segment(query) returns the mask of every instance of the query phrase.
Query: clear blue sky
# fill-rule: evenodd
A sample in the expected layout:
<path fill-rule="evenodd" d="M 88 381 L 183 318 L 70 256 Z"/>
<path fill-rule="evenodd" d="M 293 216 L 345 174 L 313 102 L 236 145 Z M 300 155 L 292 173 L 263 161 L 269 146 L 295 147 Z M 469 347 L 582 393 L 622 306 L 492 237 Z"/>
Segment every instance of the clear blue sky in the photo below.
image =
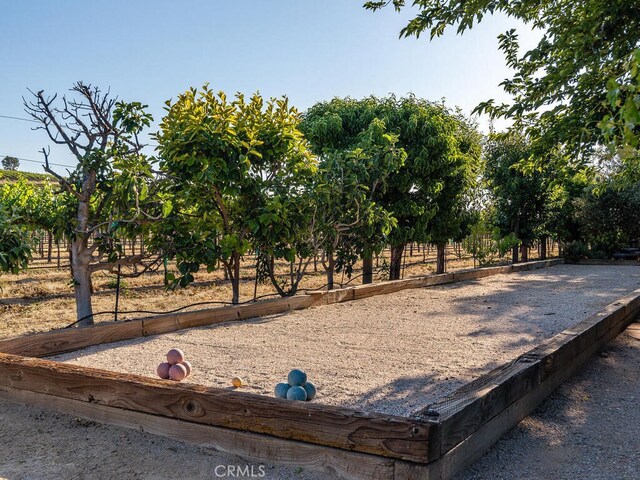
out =
<path fill-rule="evenodd" d="M 164 101 L 191 87 L 208 82 L 216 89 L 249 93 L 259 90 L 265 96 L 288 95 L 292 104 L 303 110 L 316 102 L 337 96 L 402 95 L 409 92 L 433 100 L 445 98 L 448 105 L 460 107 L 467 113 L 487 98 L 504 98 L 499 83 L 509 75 L 495 37 L 509 28 L 518 26 L 524 45 L 531 45 L 538 36 L 513 20 L 498 16 L 489 18 L 463 36 L 456 36 L 454 30 L 434 41 L 397 38 L 411 12 L 398 14 L 391 10 L 374 13 L 362 9 L 363 0 L 227 0 L 191 1 L 139 0 L 99 2 L 74 0 L 45 1 L 27 0 L 15 1 L 3 0 L 0 21 L 0 115 L 24 117 L 21 96 L 28 96 L 27 88 L 63 93 L 77 79 L 107 88 L 124 100 L 146 102 L 157 121 L 162 116 Z M 0 118 L 0 154 L 40 160 L 39 150 L 50 143 L 44 132 L 32 131 L 30 123 Z M 71 156 L 62 148 L 53 148 L 51 162 L 73 164 Z M 38 164 L 22 162 L 21 170 L 42 171 Z M 481 126 L 486 129 L 486 120 L 481 119 Z"/>

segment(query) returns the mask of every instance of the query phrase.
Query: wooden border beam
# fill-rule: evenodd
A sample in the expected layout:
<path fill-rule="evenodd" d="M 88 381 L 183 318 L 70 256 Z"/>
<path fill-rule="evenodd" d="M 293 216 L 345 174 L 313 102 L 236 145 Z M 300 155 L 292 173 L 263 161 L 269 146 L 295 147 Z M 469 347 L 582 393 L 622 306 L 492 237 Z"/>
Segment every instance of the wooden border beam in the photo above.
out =
<path fill-rule="evenodd" d="M 95 421 L 99 423 L 119 426 L 166 437 L 227 453 L 235 454 L 260 463 L 273 463 L 294 467 L 302 467 L 306 470 L 318 471 L 350 480 L 388 480 L 394 478 L 395 463 L 393 459 L 316 445 L 303 442 L 282 439 L 269 436 L 200 424 L 150 414 L 111 407 L 0 386 L 0 399 L 27 404 Z"/>
<path fill-rule="evenodd" d="M 208 425 L 247 431 L 343 449 L 424 463 L 434 460 L 440 455 L 439 423 L 389 415 L 364 413 L 356 410 L 327 405 L 290 401 L 254 394 L 180 383 L 32 358 L 0 354 L 0 386 L 94 404 L 167 417 Z"/>
<path fill-rule="evenodd" d="M 292 297 L 271 299 L 254 303 L 157 316 L 128 321 L 104 323 L 82 328 L 70 328 L 0 340 L 0 352 L 31 357 L 43 357 L 81 349 L 90 346 L 159 334 L 190 328 L 277 314 L 311 307 L 361 299 L 377 295 L 393 293 L 401 290 L 434 286 L 453 282 L 471 280 L 504 273 L 548 267 L 562 263 L 562 258 L 511 265 L 462 270 L 452 273 L 416 277 L 403 280 L 390 281 L 326 291 L 318 291 Z"/>
<path fill-rule="evenodd" d="M 425 409 L 416 413 L 416 417 L 424 416 L 429 412 L 438 412 L 441 426 L 441 458 L 431 465 L 431 474 L 442 479 L 451 478 L 475 461 L 504 434 L 523 419 L 563 382 L 571 376 L 608 342 L 629 326 L 640 313 L 640 288 L 631 294 L 616 301 L 601 311 L 544 342 L 515 360 L 492 371 L 473 390 L 464 387 Z"/>
<path fill-rule="evenodd" d="M 293 310 L 308 308 L 316 302 L 316 297 L 312 295 L 301 295 L 293 297 L 272 299 L 254 303 L 151 317 L 128 321 L 112 322 L 81 328 L 69 328 L 0 340 L 0 352 L 31 357 L 43 357 L 81 349 L 90 346 L 176 331 L 183 329 L 203 326 L 232 321 L 237 321 L 262 316 L 283 313 Z"/>

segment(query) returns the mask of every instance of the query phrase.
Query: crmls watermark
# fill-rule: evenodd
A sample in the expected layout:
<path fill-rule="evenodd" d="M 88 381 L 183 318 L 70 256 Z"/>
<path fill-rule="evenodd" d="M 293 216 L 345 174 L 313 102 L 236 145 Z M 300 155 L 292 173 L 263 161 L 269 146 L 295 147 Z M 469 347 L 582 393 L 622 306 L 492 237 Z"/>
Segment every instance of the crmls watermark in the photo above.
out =
<path fill-rule="evenodd" d="M 266 467 L 263 465 L 255 466 L 257 465 L 217 465 L 214 470 L 214 474 L 216 478 L 264 478 L 266 474 Z"/>

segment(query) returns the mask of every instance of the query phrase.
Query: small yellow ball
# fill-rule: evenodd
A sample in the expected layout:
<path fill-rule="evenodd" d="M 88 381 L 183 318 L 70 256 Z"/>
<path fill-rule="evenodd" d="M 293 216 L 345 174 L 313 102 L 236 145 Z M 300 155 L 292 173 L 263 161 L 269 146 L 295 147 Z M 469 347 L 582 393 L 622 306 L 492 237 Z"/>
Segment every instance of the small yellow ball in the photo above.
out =
<path fill-rule="evenodd" d="M 238 377 L 234 377 L 232 380 L 232 385 L 237 388 L 242 387 L 244 383 L 242 379 Z"/>

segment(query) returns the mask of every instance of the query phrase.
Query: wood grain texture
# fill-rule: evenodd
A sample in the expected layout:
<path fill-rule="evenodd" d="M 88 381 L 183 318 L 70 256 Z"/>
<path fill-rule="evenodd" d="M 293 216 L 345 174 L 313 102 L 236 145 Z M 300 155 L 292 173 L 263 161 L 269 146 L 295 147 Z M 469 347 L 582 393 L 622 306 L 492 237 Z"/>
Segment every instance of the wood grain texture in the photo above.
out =
<path fill-rule="evenodd" d="M 559 383 L 587 361 L 591 355 L 628 326 L 638 313 L 636 305 L 640 300 L 640 289 L 609 305 L 605 309 L 548 340 L 521 356 L 512 363 L 502 366 L 488 374 L 485 382 L 479 381 L 477 388 L 469 389 L 464 387 L 460 390 L 430 406 L 429 409 L 443 412 L 439 418 L 442 428 L 441 455 L 449 451 L 479 430 L 494 417 L 522 398 L 539 389 L 547 389 L 546 385 L 551 381 L 556 388 Z M 426 409 L 416 412 L 416 417 L 421 418 L 426 414 Z"/>
<path fill-rule="evenodd" d="M 143 336 L 143 322 L 138 320 L 113 323 L 102 324 L 86 328 L 69 328 L 31 335 L 0 340 L 0 352 L 34 357 L 38 357 L 81 349 L 93 345 L 114 342 Z"/>
<path fill-rule="evenodd" d="M 267 434 L 280 438 L 298 440 L 332 447 L 425 463 L 434 460 L 439 454 L 439 424 L 383 414 L 368 414 L 350 409 L 303 402 L 294 402 L 253 394 L 172 382 L 31 358 L 0 354 L 0 386 L 46 394 L 90 403 L 184 420 L 197 423 Z"/>
<path fill-rule="evenodd" d="M 429 465 L 431 478 L 437 478 L 441 480 L 448 480 L 453 478 L 477 460 L 506 433 L 526 417 L 558 387 L 587 363 L 592 356 L 599 351 L 622 331 L 626 322 L 622 321 L 612 326 L 610 330 L 567 363 L 566 367 L 558 370 L 534 388 L 485 423 L 476 431 L 446 453 L 437 461 Z"/>
<path fill-rule="evenodd" d="M 131 321 L 113 322 L 82 328 L 68 328 L 37 334 L 0 340 L 0 352 L 33 357 L 42 357 L 76 350 L 100 344 L 171 332 L 182 329 L 210 325 L 223 322 L 276 314 L 299 309 L 307 308 L 313 304 L 314 297 L 309 294 L 288 298 L 279 298 L 248 304 L 149 317 Z"/>
<path fill-rule="evenodd" d="M 394 478 L 394 460 L 387 458 L 289 440 L 258 434 L 205 425 L 127 410 L 5 387 L 0 387 L 0 398 L 44 408 L 106 424 L 129 428 L 241 456 L 259 463 L 272 463 L 325 473 L 332 478 L 336 476 L 350 480 L 386 480 Z M 395 477 L 407 479 L 411 477 Z"/>

